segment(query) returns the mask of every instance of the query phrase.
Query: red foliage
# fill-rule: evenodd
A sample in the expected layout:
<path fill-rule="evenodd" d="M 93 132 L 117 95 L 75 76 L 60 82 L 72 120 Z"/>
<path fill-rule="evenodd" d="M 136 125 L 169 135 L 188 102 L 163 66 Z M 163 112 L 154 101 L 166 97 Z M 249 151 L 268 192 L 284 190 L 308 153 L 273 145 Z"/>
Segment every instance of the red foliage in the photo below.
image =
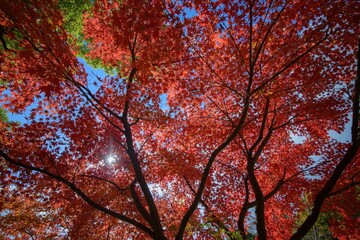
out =
<path fill-rule="evenodd" d="M 115 76 L 99 77 L 94 91 L 84 67 L 75 56 L 79 49 L 68 39 L 57 1 L 31 0 L 2 0 L 0 8 L 1 40 L 0 90 L 2 107 L 10 112 L 27 114 L 26 122 L 20 123 L 2 121 L 0 127 L 0 168 L 1 172 L 0 227 L 6 237 L 60 238 L 165 239 L 201 239 L 245 237 L 255 226 L 259 239 L 300 239 L 314 224 L 320 211 L 336 213 L 329 221 L 332 236 L 355 239 L 358 235 L 359 223 L 359 130 L 358 126 L 360 77 L 355 62 L 358 43 L 360 6 L 353 1 L 192 1 L 95 1 L 91 11 L 83 13 L 84 27 L 83 32 L 89 52 L 85 56 L 117 71 Z M 329 130 L 342 131 L 350 116 L 352 123 L 352 140 L 342 144 L 329 136 Z M 308 193 L 315 209 L 297 232 L 298 215 L 306 208 L 300 199 Z M 117 159 L 113 164 L 105 161 L 110 155 Z M 166 109 L 160 97 L 166 96 Z"/>

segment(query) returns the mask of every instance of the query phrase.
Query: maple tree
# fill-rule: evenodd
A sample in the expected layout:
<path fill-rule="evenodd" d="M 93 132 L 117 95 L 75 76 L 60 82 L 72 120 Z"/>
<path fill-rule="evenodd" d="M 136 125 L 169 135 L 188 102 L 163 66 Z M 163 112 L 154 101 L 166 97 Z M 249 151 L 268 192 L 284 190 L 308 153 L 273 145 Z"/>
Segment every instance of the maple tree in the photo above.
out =
<path fill-rule="evenodd" d="M 2 117 L 0 125 L 1 186 L 0 209 L 1 229 L 5 237 L 43 239 L 55 238 L 124 239 L 251 239 L 255 234 L 258 239 L 302 239 L 315 226 L 319 216 L 334 237 L 341 239 L 355 239 L 359 234 L 359 185 L 360 181 L 359 156 L 359 97 L 360 93 L 359 6 L 355 1 L 301 0 L 201 1 L 141 0 L 137 1 L 1 0 L 0 9 L 1 64 L 0 69 L 2 108 L 9 112 L 26 114 L 26 120 L 21 124 Z M 329 135 L 330 129 L 342 133 L 347 123 L 351 125 L 351 139 L 347 142 L 338 141 Z M 109 75 L 97 76 L 86 71 L 78 55 L 94 66 L 106 69 Z"/>

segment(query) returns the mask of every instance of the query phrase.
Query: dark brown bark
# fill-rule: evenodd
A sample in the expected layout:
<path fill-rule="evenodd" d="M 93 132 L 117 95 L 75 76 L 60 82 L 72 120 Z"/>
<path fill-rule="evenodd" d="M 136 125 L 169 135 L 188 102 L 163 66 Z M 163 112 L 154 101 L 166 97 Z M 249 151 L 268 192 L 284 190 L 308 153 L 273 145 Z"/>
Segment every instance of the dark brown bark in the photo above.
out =
<path fill-rule="evenodd" d="M 357 74 L 355 82 L 355 86 L 353 98 L 353 112 L 351 132 L 352 136 L 352 141 L 351 145 L 346 153 L 340 161 L 333 172 L 328 180 L 319 193 L 316 195 L 313 206 L 312 211 L 301 226 L 300 226 L 296 232 L 290 239 L 293 240 L 301 240 L 310 230 L 314 225 L 318 218 L 323 204 L 325 200 L 329 195 L 339 179 L 346 168 L 351 162 L 355 157 L 358 151 L 359 147 L 359 128 L 358 124 L 359 118 L 359 107 L 360 85 L 360 40 L 358 45 L 357 60 Z"/>
<path fill-rule="evenodd" d="M 87 203 L 94 208 L 118 219 L 133 225 L 148 234 L 152 237 L 156 237 L 152 230 L 141 223 L 133 219 L 127 217 L 102 206 L 93 200 L 80 189 L 73 183 L 66 179 L 60 176 L 43 169 L 33 166 L 22 163 L 24 162 L 17 161 L 7 155 L 4 151 L 0 150 L 0 156 L 5 159 L 8 163 L 13 164 L 25 169 L 41 173 L 53 179 L 66 185 L 79 196 Z"/>
<path fill-rule="evenodd" d="M 179 229 L 175 239 L 178 240 L 182 240 L 185 229 L 187 224 L 191 217 L 193 213 L 196 209 L 201 199 L 203 191 L 204 191 L 206 182 L 212 166 L 218 154 L 228 146 L 235 138 L 240 131 L 244 123 L 246 118 L 249 105 L 249 98 L 248 94 L 246 100 L 245 98 L 244 108 L 241 116 L 238 123 L 237 123 L 236 127 L 232 132 L 221 145 L 216 148 L 212 153 L 207 163 L 203 174 L 201 180 L 198 190 L 192 203 L 187 211 L 184 216 L 179 227 Z"/>

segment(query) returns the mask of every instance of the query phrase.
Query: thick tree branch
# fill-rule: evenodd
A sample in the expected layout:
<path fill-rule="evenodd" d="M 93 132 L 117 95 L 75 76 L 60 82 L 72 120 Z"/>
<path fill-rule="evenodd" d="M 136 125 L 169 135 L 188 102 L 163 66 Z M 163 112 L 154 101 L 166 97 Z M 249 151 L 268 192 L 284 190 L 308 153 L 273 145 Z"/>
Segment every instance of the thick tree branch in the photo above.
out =
<path fill-rule="evenodd" d="M 243 108 L 242 114 L 235 128 L 226 139 L 226 140 L 221 144 L 212 152 L 202 175 L 198 190 L 192 203 L 182 219 L 178 232 L 176 236 L 176 240 L 182 240 L 185 228 L 193 213 L 196 210 L 197 206 L 201 199 L 202 194 L 205 188 L 205 184 L 207 180 L 211 168 L 218 154 L 228 146 L 235 138 L 242 128 L 246 118 L 249 106 L 250 96 L 247 94 L 244 105 L 244 110 Z"/>
<path fill-rule="evenodd" d="M 263 138 L 263 136 L 266 125 L 267 118 L 269 110 L 269 106 L 270 102 L 269 98 L 266 98 L 265 110 L 264 111 L 262 122 L 260 128 L 259 135 L 257 139 L 254 144 L 250 147 L 249 151 L 249 155 L 252 155 L 253 152 L 255 148 L 256 148 Z"/>
<path fill-rule="evenodd" d="M 247 158 L 247 164 L 246 168 L 248 173 L 248 177 L 256 198 L 256 217 L 257 221 L 256 225 L 259 239 L 262 240 L 266 240 L 267 238 L 265 218 L 265 203 L 266 199 L 265 199 L 261 188 L 257 180 L 255 173 L 255 164 L 263 151 L 263 150 L 269 141 L 272 135 L 273 131 L 273 126 L 275 123 L 275 113 L 272 119 L 271 125 L 265 137 L 263 137 L 263 133 L 260 133 L 258 141 L 260 144 L 254 155 L 250 151 Z M 264 117 L 262 127 L 265 127 L 266 120 L 266 116 L 264 113 Z M 268 111 L 268 105 L 267 107 L 266 111 Z"/>
<path fill-rule="evenodd" d="M 136 192 L 135 186 L 136 182 L 135 179 L 130 185 L 130 189 L 131 195 L 133 199 L 135 205 L 142 217 L 154 228 L 154 225 L 152 220 L 151 217 L 146 209 L 141 202 L 141 201 Z"/>
<path fill-rule="evenodd" d="M 254 193 L 255 194 L 256 202 L 256 212 L 255 210 L 256 218 L 256 227 L 259 239 L 262 240 L 266 240 L 267 238 L 265 219 L 265 207 L 264 205 L 265 201 L 264 196 L 255 174 L 254 167 L 256 160 L 252 158 L 248 158 L 248 163 L 246 168 L 248 173 L 248 177 Z"/>
<path fill-rule="evenodd" d="M 249 198 L 250 194 L 248 184 L 248 177 L 245 177 L 244 179 L 245 191 L 245 199 L 238 217 L 237 225 L 240 232 L 241 237 L 242 235 L 243 240 L 247 240 L 247 236 L 245 228 L 245 220 L 248 209 L 250 208 L 249 203 Z"/>
<path fill-rule="evenodd" d="M 153 224 L 156 237 L 157 240 L 166 239 L 162 228 L 158 211 L 151 193 L 144 176 L 142 172 L 140 164 L 138 160 L 137 155 L 135 151 L 134 146 L 132 135 L 131 127 L 126 117 L 122 120 L 124 127 L 124 133 L 126 138 L 127 152 L 130 159 L 135 172 L 136 178 L 137 179 L 145 198 L 150 211 L 150 215 L 152 219 Z M 125 111 L 124 109 L 124 113 L 126 113 Z M 127 116 L 127 114 L 124 115 Z"/>
<path fill-rule="evenodd" d="M 360 39 L 359 41 L 357 55 L 357 75 L 355 81 L 355 86 L 353 98 L 353 112 L 351 132 L 352 136 L 352 141 L 351 145 L 332 173 L 330 177 L 315 198 L 314 203 L 312 210 L 310 214 L 296 232 L 292 235 L 291 240 L 301 240 L 310 230 L 313 227 L 319 216 L 322 206 L 346 168 L 351 162 L 355 157 L 358 151 L 359 147 L 359 138 L 358 134 L 359 130 L 359 107 L 360 85 Z"/>
<path fill-rule="evenodd" d="M 68 186 L 75 193 L 79 196 L 87 203 L 94 208 L 104 213 L 114 217 L 118 219 L 133 225 L 153 237 L 154 237 L 154 232 L 150 229 L 141 223 L 133 219 L 127 217 L 111 210 L 99 204 L 93 200 L 74 184 L 66 179 L 60 176 L 43 169 L 25 164 L 19 161 L 17 161 L 8 156 L 4 151 L 0 150 L 0 156 L 5 159 L 8 163 L 13 164 L 25 169 L 41 173 Z"/>
<path fill-rule="evenodd" d="M 135 68 L 133 68 L 130 73 L 127 86 L 127 91 L 125 104 L 123 112 L 123 118 L 121 119 L 127 118 L 128 113 L 129 109 L 130 100 L 131 88 L 132 83 L 134 78 L 137 71 L 137 69 Z"/>
<path fill-rule="evenodd" d="M 229 233 L 230 231 L 226 225 L 225 226 L 224 222 L 219 219 L 215 214 L 207 203 L 202 199 L 201 198 L 200 202 L 210 214 L 213 219 L 213 222 L 219 226 L 220 228 L 225 230 L 225 233 Z M 190 183 L 186 177 L 184 177 L 185 181 L 187 185 L 190 189 L 193 194 L 195 195 L 196 193 L 195 189 L 192 187 Z"/>
<path fill-rule="evenodd" d="M 146 220 L 150 222 L 152 227 L 154 231 L 154 238 L 161 240 L 166 239 L 161 223 L 158 211 L 148 185 L 146 181 L 139 162 L 137 155 L 135 151 L 132 133 L 131 126 L 128 119 L 131 97 L 131 93 L 132 89 L 131 86 L 138 68 L 133 67 L 129 75 L 127 87 L 126 98 L 122 116 L 120 119 L 122 123 L 124 128 L 123 132 L 125 136 L 127 149 L 126 150 L 131 162 L 138 182 L 143 193 L 150 212 L 150 217 L 145 209 L 142 205 L 135 192 L 134 186 L 132 186 L 132 193 L 133 199 L 140 213 Z M 135 51 L 136 39 L 136 35 L 132 43 L 128 43 L 131 54 L 131 59 L 133 65 L 136 60 Z"/>

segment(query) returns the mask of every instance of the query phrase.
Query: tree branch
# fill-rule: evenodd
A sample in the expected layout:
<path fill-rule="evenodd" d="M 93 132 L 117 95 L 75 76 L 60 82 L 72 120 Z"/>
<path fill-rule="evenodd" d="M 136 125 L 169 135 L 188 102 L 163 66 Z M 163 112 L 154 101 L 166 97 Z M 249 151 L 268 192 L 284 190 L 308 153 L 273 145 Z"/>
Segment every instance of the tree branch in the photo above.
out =
<path fill-rule="evenodd" d="M 339 179 L 346 168 L 351 162 L 355 157 L 358 151 L 359 147 L 359 138 L 358 134 L 359 130 L 359 107 L 360 85 L 360 39 L 359 39 L 357 55 L 357 75 L 355 81 L 355 86 L 353 98 L 353 112 L 351 132 L 352 136 L 352 141 L 351 145 L 332 173 L 330 177 L 315 198 L 313 208 L 310 214 L 303 223 L 298 229 L 292 236 L 289 240 L 301 240 L 310 230 L 314 225 L 318 218 L 323 204 L 336 184 Z"/>
<path fill-rule="evenodd" d="M 224 223 L 224 222 L 219 219 L 214 213 L 206 202 L 202 199 L 201 198 L 200 202 L 211 215 L 214 221 L 220 228 L 225 230 L 225 233 L 229 233 L 230 231 Z M 197 193 L 191 185 L 187 178 L 184 175 L 184 179 L 186 183 L 190 189 L 193 194 L 195 195 Z"/>
<path fill-rule="evenodd" d="M 91 178 L 99 180 L 104 181 L 114 186 L 119 192 L 123 192 L 130 189 L 130 186 L 128 186 L 124 188 L 121 187 L 117 185 L 117 184 L 110 180 L 100 177 L 92 175 L 80 175 L 78 176 L 84 177 Z"/>
<path fill-rule="evenodd" d="M 249 106 L 250 100 L 249 94 L 247 94 L 245 99 L 244 108 L 238 123 L 237 123 L 236 127 L 228 136 L 225 141 L 216 148 L 211 154 L 202 175 L 198 190 L 192 203 L 187 211 L 184 216 L 179 227 L 179 229 L 175 239 L 178 240 L 182 240 L 185 228 L 193 213 L 196 210 L 197 206 L 201 199 L 202 194 L 205 188 L 205 185 L 213 163 L 219 153 L 225 149 L 235 138 L 242 128 L 246 118 Z"/>
<path fill-rule="evenodd" d="M 135 226 L 136 227 L 141 230 L 148 234 L 152 237 L 154 237 L 154 232 L 150 229 L 141 223 L 133 219 L 127 217 L 111 210 L 97 203 L 84 193 L 82 190 L 75 186 L 75 184 L 60 176 L 43 169 L 25 164 L 21 162 L 15 160 L 8 156 L 4 151 L 0 150 L 0 156 L 6 160 L 7 162 L 18 166 L 25 169 L 30 170 L 41 173 L 45 175 L 66 185 L 79 196 L 87 203 L 94 208 L 104 213 Z"/>
<path fill-rule="evenodd" d="M 135 179 L 130 185 L 130 189 L 131 195 L 134 201 L 134 203 L 139 212 L 144 219 L 153 227 L 154 227 L 154 224 L 151 218 L 151 217 L 146 209 L 141 202 L 136 192 L 135 186 L 136 182 Z"/>
<path fill-rule="evenodd" d="M 289 62 L 284 65 L 281 69 L 274 74 L 267 80 L 265 81 L 252 91 L 251 94 L 252 95 L 263 89 L 266 85 L 272 81 L 281 74 L 297 62 L 303 57 L 309 53 L 323 42 L 328 38 L 329 34 L 326 34 L 325 37 L 320 40 L 310 47 L 305 51 L 293 59 Z"/>

